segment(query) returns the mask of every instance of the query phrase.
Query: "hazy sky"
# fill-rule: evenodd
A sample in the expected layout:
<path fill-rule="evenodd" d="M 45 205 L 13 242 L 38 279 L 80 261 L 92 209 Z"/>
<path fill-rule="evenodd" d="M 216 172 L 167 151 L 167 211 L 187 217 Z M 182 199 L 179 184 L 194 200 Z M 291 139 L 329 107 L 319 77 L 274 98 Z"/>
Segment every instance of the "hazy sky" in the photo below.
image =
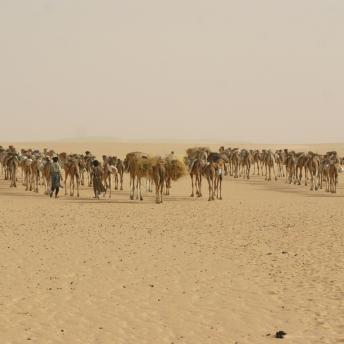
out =
<path fill-rule="evenodd" d="M 290 143 L 315 142 L 344 142 L 344 0 L 338 0 L 108 0 L 0 0 L 0 111 L 1 129 L 0 140 L 61 138 L 88 136 L 108 136 L 126 138 L 172 138 L 213 139 L 235 141 Z"/>

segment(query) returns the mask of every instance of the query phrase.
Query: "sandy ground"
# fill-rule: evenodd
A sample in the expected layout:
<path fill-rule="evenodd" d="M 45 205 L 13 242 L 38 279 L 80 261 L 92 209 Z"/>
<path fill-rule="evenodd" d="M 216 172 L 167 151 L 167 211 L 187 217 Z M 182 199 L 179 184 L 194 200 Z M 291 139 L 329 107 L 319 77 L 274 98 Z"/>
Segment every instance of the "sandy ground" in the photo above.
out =
<path fill-rule="evenodd" d="M 126 344 L 147 343 L 168 344 L 191 343 L 197 344 L 272 343 L 280 340 L 272 337 L 278 329 L 287 332 L 284 343 L 344 343 L 344 177 L 340 177 L 339 189 L 337 195 L 329 195 L 322 191 L 313 193 L 303 186 L 286 185 L 283 181 L 267 183 L 260 177 L 253 177 L 250 181 L 236 180 L 226 176 L 223 187 L 224 201 L 208 202 L 206 197 L 199 199 L 190 198 L 190 181 L 186 178 L 173 185 L 172 194 L 162 205 L 156 205 L 152 194 L 146 193 L 143 202 L 129 201 L 127 176 L 124 191 L 114 191 L 112 199 L 93 200 L 90 188 L 82 188 L 80 198 L 62 197 L 57 200 L 25 191 L 21 184 L 15 191 L 1 175 L 0 186 L 0 253 L 0 343 L 72 343 Z M 73 143 L 35 144 L 40 148 L 47 146 L 70 152 L 81 152 L 88 149 L 97 154 L 122 154 L 132 150 L 141 150 L 150 153 L 166 153 L 173 148 L 180 155 L 188 145 L 180 144 Z M 344 145 L 310 147 L 320 152 L 335 148 L 343 152 Z M 16 148 L 33 146 L 29 144 L 16 144 Z"/>

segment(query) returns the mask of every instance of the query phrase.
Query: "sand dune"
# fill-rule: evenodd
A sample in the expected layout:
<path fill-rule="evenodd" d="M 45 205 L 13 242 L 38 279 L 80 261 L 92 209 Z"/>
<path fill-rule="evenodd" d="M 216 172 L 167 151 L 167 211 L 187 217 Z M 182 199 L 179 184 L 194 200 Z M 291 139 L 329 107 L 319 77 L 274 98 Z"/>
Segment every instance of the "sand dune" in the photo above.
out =
<path fill-rule="evenodd" d="M 101 343 L 213 344 L 244 343 L 271 343 L 277 340 L 272 336 L 280 329 L 288 334 L 283 340 L 288 343 L 344 343 L 344 219 L 343 215 L 344 179 L 340 176 L 338 194 L 330 195 L 322 191 L 313 193 L 305 186 L 286 185 L 283 181 L 267 183 L 260 177 L 254 177 L 249 181 L 225 178 L 223 189 L 224 200 L 213 202 L 190 198 L 190 183 L 187 177 L 172 185 L 172 193 L 161 206 L 154 204 L 154 196 L 146 192 L 144 202 L 129 201 L 127 177 L 124 191 L 114 191 L 112 199 L 93 200 L 91 190 L 83 186 L 80 199 L 63 196 L 57 200 L 25 191 L 21 184 L 16 190 L 8 188 L 8 181 L 0 180 L 0 250 L 1 254 L 0 305 L 0 343 Z M 46 143 L 16 144 L 17 148 L 25 147 L 52 148 L 59 151 L 82 152 L 88 149 L 98 155 L 111 153 L 123 156 L 126 152 L 137 149 L 153 154 L 167 153 L 172 149 L 181 156 L 188 144 L 178 143 L 149 144 L 105 142 L 83 143 Z M 322 152 L 335 148 L 344 156 L 344 143 L 339 145 L 293 146 L 298 150 L 314 150 Z M 215 149 L 218 145 L 209 145 Z"/>

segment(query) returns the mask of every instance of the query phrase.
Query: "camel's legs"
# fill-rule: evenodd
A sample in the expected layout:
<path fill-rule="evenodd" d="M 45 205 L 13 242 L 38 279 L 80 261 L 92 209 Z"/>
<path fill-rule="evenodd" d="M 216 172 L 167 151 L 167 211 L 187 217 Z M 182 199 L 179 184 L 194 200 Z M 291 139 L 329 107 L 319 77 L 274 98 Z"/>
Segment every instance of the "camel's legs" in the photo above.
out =
<path fill-rule="evenodd" d="M 65 172 L 64 184 L 65 190 L 65 195 L 67 195 L 67 182 L 68 174 L 69 173 Z"/>
<path fill-rule="evenodd" d="M 163 182 L 159 183 L 161 184 L 160 187 L 160 203 L 163 203 L 163 191 L 164 183 Z"/>
<path fill-rule="evenodd" d="M 160 202 L 160 197 L 159 192 L 160 194 L 160 189 L 159 184 L 157 180 L 155 180 L 155 187 L 156 191 L 155 189 L 156 197 L 156 203 L 159 204 Z"/>
<path fill-rule="evenodd" d="M 208 188 L 209 198 L 208 196 L 208 201 L 211 201 L 212 199 L 211 189 L 212 189 L 211 185 L 211 181 L 209 176 L 207 176 Z"/>
<path fill-rule="evenodd" d="M 79 197 L 79 188 L 80 180 L 80 176 L 76 176 L 76 183 L 77 193 L 77 197 Z"/>
<path fill-rule="evenodd" d="M 199 177 L 198 172 L 195 176 L 195 180 L 196 196 L 199 197 L 200 197 L 200 192 Z"/>
<path fill-rule="evenodd" d="M 139 178 L 137 175 L 136 179 L 137 177 L 136 182 L 136 199 L 139 199 Z"/>
<path fill-rule="evenodd" d="M 327 173 L 325 178 L 326 188 L 326 192 L 330 192 L 331 188 L 331 182 L 332 182 L 329 175 Z"/>
<path fill-rule="evenodd" d="M 217 198 L 221 200 L 222 200 L 222 175 L 220 175 L 219 177 L 218 175 L 217 182 L 217 186 L 216 184 L 217 192 Z"/>
<path fill-rule="evenodd" d="M 219 185 L 219 191 L 220 195 L 219 199 L 222 200 L 222 176 L 220 176 Z"/>
<path fill-rule="evenodd" d="M 202 190 L 201 192 L 202 184 L 202 176 L 200 172 L 199 172 L 197 176 L 195 177 L 198 178 L 198 197 L 202 197 Z"/>
<path fill-rule="evenodd" d="M 112 194 L 110 193 L 112 193 L 111 188 L 111 173 L 109 173 L 109 178 L 108 176 L 109 180 L 109 191 L 110 189 L 109 193 L 109 197 L 110 199 Z"/>
<path fill-rule="evenodd" d="M 34 178 L 32 170 L 30 168 L 30 186 L 29 190 L 32 191 L 33 190 L 33 186 Z"/>
<path fill-rule="evenodd" d="M 28 173 L 26 170 L 24 174 L 24 179 L 25 191 L 28 191 Z"/>
<path fill-rule="evenodd" d="M 309 190 L 313 191 L 314 189 L 314 184 L 315 186 L 314 179 L 314 171 L 313 170 L 310 172 L 311 176 L 311 189 Z"/>
<path fill-rule="evenodd" d="M 141 187 L 141 177 L 138 177 L 138 190 L 141 202 L 142 200 L 143 202 L 143 199 Z"/>
<path fill-rule="evenodd" d="M 115 190 L 118 190 L 118 173 L 116 173 L 115 176 Z"/>
<path fill-rule="evenodd" d="M 273 164 L 272 166 L 274 177 L 276 182 L 277 180 L 278 179 L 276 174 L 275 167 Z"/>
<path fill-rule="evenodd" d="M 123 172 L 121 172 L 120 175 L 120 190 L 123 190 Z"/>
<path fill-rule="evenodd" d="M 36 174 L 36 181 L 35 192 L 37 192 L 38 194 L 39 190 L 39 182 L 40 176 L 38 171 Z"/>
<path fill-rule="evenodd" d="M 316 171 L 315 180 L 315 190 L 316 192 L 319 188 L 319 173 L 320 172 Z"/>
<path fill-rule="evenodd" d="M 74 177 L 72 173 L 70 176 L 70 196 L 73 196 L 74 192 Z"/>
<path fill-rule="evenodd" d="M 135 181 L 135 177 L 131 175 L 130 176 L 130 199 L 133 200 L 134 198 L 134 191 L 135 183 L 134 185 Z"/>
<path fill-rule="evenodd" d="M 194 197 L 194 181 L 193 174 L 190 174 L 192 186 L 192 190 L 191 197 Z"/>

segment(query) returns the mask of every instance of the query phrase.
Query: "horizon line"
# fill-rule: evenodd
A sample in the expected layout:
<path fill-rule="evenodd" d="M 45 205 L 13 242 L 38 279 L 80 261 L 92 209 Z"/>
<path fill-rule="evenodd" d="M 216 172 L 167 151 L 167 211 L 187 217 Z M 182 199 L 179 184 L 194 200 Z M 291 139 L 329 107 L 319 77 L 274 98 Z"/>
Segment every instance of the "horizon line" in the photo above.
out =
<path fill-rule="evenodd" d="M 79 137 L 74 137 L 37 139 L 7 139 L 3 140 L 3 144 L 14 143 L 21 143 L 25 144 L 30 143 L 74 143 L 95 142 L 101 142 L 105 143 L 107 142 L 130 143 L 181 143 L 199 143 L 200 145 L 204 143 L 211 144 L 219 144 L 226 145 L 230 144 L 247 145 L 317 145 L 327 145 L 344 144 L 344 142 L 328 142 L 330 141 L 322 142 L 269 142 L 249 141 L 235 140 L 207 138 L 197 138 L 193 139 L 177 138 L 167 138 L 163 139 L 155 138 L 126 138 L 106 136 L 83 136 Z"/>

